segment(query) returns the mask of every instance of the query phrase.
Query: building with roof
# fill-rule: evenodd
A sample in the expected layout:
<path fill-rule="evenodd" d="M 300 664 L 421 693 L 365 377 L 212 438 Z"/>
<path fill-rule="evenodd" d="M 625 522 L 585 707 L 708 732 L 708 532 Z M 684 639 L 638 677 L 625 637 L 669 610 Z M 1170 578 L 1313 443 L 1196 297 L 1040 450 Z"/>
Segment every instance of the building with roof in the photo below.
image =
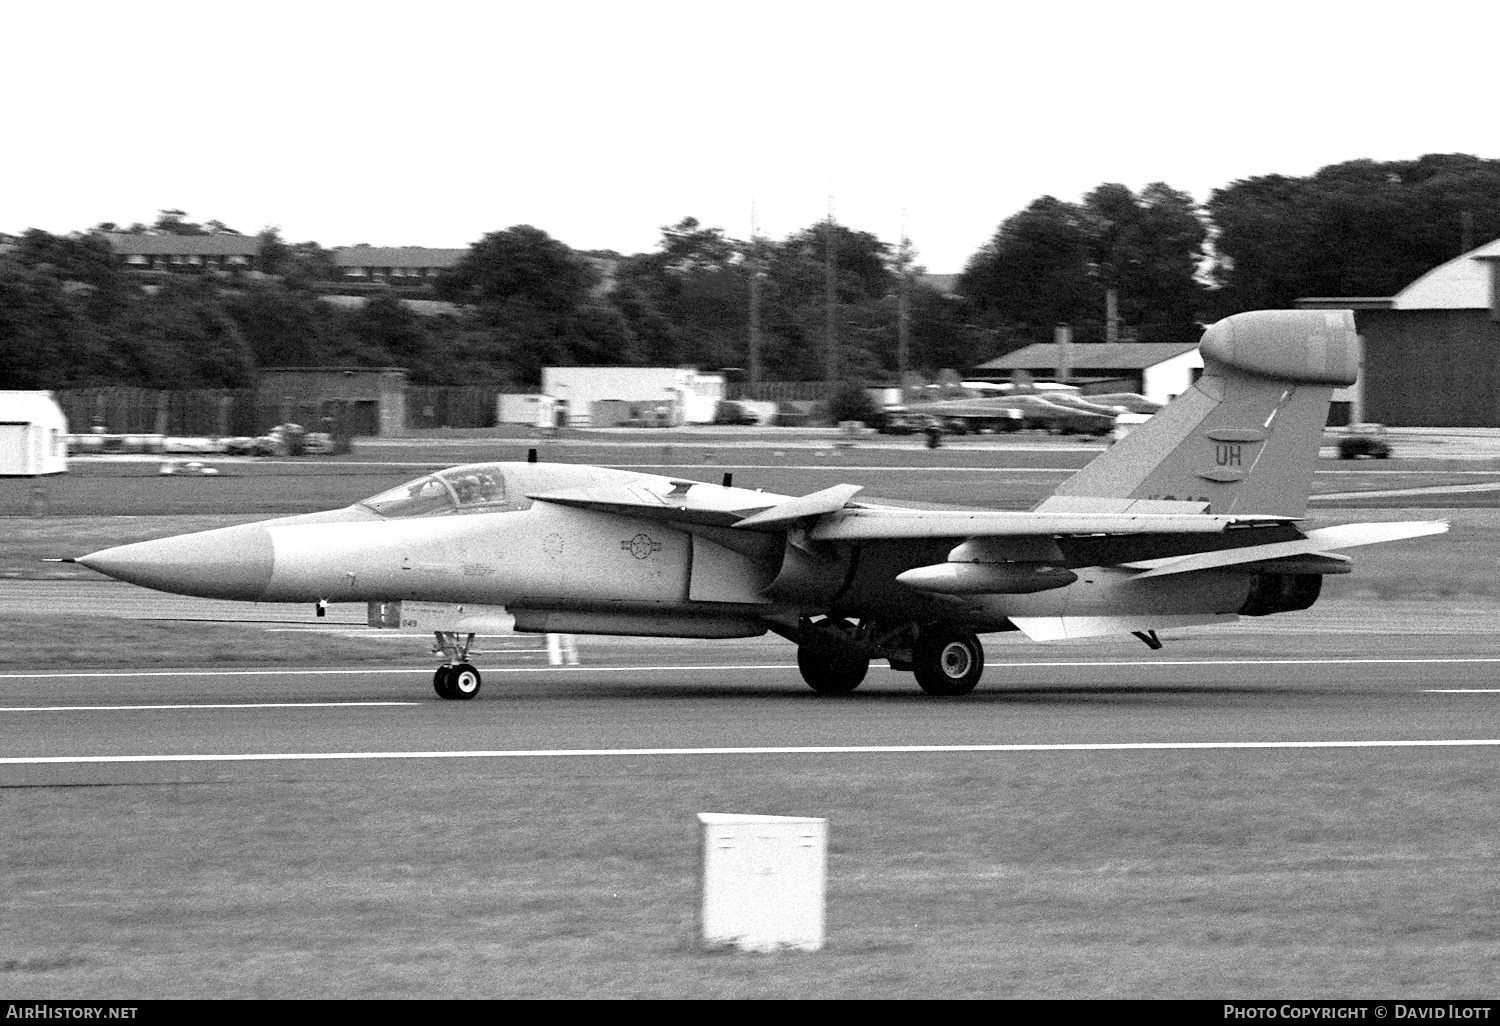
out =
<path fill-rule="evenodd" d="M 982 381 L 1008 381 L 1018 372 L 1024 372 L 1033 378 L 1052 379 L 1078 385 L 1083 394 L 1099 394 L 1113 392 L 1134 392 L 1162 405 L 1191 386 L 1203 366 L 1196 344 L 1123 342 L 1117 343 L 1068 343 L 1061 346 L 1055 342 L 1034 344 L 1004 355 L 974 368 L 969 378 Z"/>
<path fill-rule="evenodd" d="M 692 368 L 591 367 L 544 367 L 541 393 L 556 400 L 566 411 L 568 424 L 575 426 L 608 426 L 629 421 L 662 426 L 677 426 L 687 423 L 712 423 L 718 403 L 727 397 L 724 374 L 702 373 Z"/>
<path fill-rule="evenodd" d="M 361 245 L 352 247 L 338 247 L 333 252 L 333 262 L 346 280 L 397 283 L 416 283 L 434 278 L 455 265 L 467 253 L 467 249 L 446 249 L 422 247 L 375 247 Z"/>
<path fill-rule="evenodd" d="M 0 390 L 0 477 L 21 476 L 30 477 L 63 473 L 67 470 L 66 450 L 67 419 L 51 391 L 28 391 Z"/>
<path fill-rule="evenodd" d="M 255 396 L 258 423 L 265 426 L 290 422 L 297 423 L 309 430 L 327 430 L 335 435 L 395 437 L 404 434 L 406 418 L 407 369 L 399 367 L 292 367 L 263 369 L 259 375 Z"/>
<path fill-rule="evenodd" d="M 142 270 L 230 269 L 250 266 L 261 251 L 262 241 L 259 237 L 224 233 L 198 235 L 111 233 L 102 233 L 114 252 L 127 267 Z"/>
<path fill-rule="evenodd" d="M 1364 346 L 1364 419 L 1393 425 L 1447 427 L 1500 427 L 1500 242 L 1499 238 L 1436 267 L 1391 297 L 1310 297 L 1295 301 L 1299 309 L 1353 309 Z"/>

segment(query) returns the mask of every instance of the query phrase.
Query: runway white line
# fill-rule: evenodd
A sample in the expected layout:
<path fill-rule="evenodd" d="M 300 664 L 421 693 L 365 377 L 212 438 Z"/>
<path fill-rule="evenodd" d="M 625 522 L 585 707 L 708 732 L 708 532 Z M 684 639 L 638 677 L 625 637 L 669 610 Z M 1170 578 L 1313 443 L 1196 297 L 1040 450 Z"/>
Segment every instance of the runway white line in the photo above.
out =
<path fill-rule="evenodd" d="M 1423 693 L 1442 694 L 1500 694 L 1500 689 L 1424 689 Z"/>
<path fill-rule="evenodd" d="M 417 706 L 425 703 L 411 701 L 350 701 L 344 702 L 233 703 L 207 704 L 106 705 L 94 706 L 46 706 L 0 707 L 0 713 L 11 712 L 52 712 L 180 710 L 257 709 L 355 707 Z"/>
<path fill-rule="evenodd" d="M 1406 657 L 1402 658 L 1228 659 L 1185 660 L 1091 660 L 1008 662 L 994 664 L 995 670 L 1096 667 L 1103 668 L 1204 667 L 1227 666 L 1386 665 L 1500 664 L 1500 657 Z M 364 674 L 418 674 L 431 672 L 427 666 L 402 668 L 374 667 L 369 668 L 200 670 L 98 671 L 0 674 L 0 680 L 9 679 L 178 677 L 285 676 L 359 675 Z M 480 667 L 482 674 L 543 673 L 693 672 L 747 670 L 794 670 L 797 664 L 742 664 L 509 667 Z M 872 665 L 871 670 L 890 669 L 885 666 Z"/>
<path fill-rule="evenodd" d="M 120 671 L 92 671 L 73 673 L 0 674 L 0 679 L 89 678 L 265 676 L 392 674 L 431 674 L 432 666 L 399 668 L 374 667 L 365 669 L 280 669 Z M 631 671 L 666 671 L 796 669 L 796 664 L 767 664 L 763 665 L 707 665 L 606 667 L 563 666 L 555 667 L 481 667 L 481 674 L 510 673 L 534 673 L 547 670 Z"/>
<path fill-rule="evenodd" d="M 1309 496 L 1309 499 L 1346 500 L 1368 498 L 1389 498 L 1394 497 L 1488 492 L 1500 490 L 1500 482 L 1481 483 L 1389 489 L 1335 493 L 1325 493 Z"/>
<path fill-rule="evenodd" d="M 1337 741 L 1085 743 L 957 745 L 749 747 L 532 750 L 280 753 L 20 757 L 0 758 L 0 765 L 293 761 L 437 760 L 441 759 L 560 758 L 692 756 L 989 753 L 1200 750 L 1474 747 L 1500 746 L 1500 739 L 1454 739 L 1450 740 L 1375 740 Z"/>
<path fill-rule="evenodd" d="M 800 465 L 786 464 L 747 464 L 721 459 L 711 463 L 608 463 L 599 465 L 620 469 L 658 468 L 665 469 L 699 470 L 720 468 L 754 470 L 828 470 L 829 463 Z M 846 470 L 876 471 L 881 470 L 1046 473 L 1074 473 L 1079 467 L 969 467 L 926 464 L 900 466 L 847 464 L 836 461 L 831 465 Z M 1492 476 L 1500 472 L 1493 470 L 1349 469 L 1320 469 L 1315 470 L 1315 475 L 1349 475 L 1360 474 L 1394 476 Z M 329 465 L 330 468 L 379 468 L 396 473 L 404 469 L 448 468 L 456 465 L 452 462 L 399 460 L 395 461 L 348 461 Z M 1065 446 L 1021 446 L 996 449 L 960 445 L 952 447 L 953 453 L 1022 452 L 1099 452 L 1102 447 L 1085 445 Z M 692 450 L 712 447 L 720 455 L 731 455 L 735 450 L 788 448 L 806 451 L 833 451 L 808 445 L 743 445 L 724 447 L 676 442 L 672 446 Z M 74 456 L 69 458 L 81 462 L 121 462 L 130 458 L 119 454 L 105 457 Z M 252 464 L 259 467 L 282 466 L 307 467 L 294 461 L 254 460 Z M 252 463 L 249 458 L 237 460 L 210 455 L 206 461 L 227 465 Z M 164 456 L 145 456 L 135 462 L 161 464 Z M 184 458 L 190 454 L 168 454 L 167 459 Z M 659 446 L 663 443 L 642 443 L 639 448 Z"/>

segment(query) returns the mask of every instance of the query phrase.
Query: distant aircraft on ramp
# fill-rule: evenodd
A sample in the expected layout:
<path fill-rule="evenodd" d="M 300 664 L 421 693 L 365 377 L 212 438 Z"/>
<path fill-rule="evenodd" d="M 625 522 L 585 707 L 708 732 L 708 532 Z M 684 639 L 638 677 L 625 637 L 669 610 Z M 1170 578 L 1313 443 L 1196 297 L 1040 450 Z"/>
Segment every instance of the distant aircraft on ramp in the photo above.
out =
<path fill-rule="evenodd" d="M 369 602 L 372 621 L 430 628 L 445 656 L 433 684 L 443 699 L 471 699 L 481 686 L 468 651 L 487 614 L 509 610 L 517 631 L 697 638 L 752 637 L 773 631 L 797 645 L 800 673 L 816 692 L 846 694 L 862 683 L 872 659 L 885 659 L 933 695 L 963 695 L 979 682 L 985 656 L 978 634 L 1014 631 L 1043 642 L 1129 632 L 1158 649 L 1157 630 L 1307 609 L 1317 600 L 1324 575 L 1349 572 L 1351 560 L 1335 550 L 1446 531 L 1445 522 L 1358 524 L 1304 531 L 1300 527 L 1333 387 L 1354 382 L 1358 349 L 1350 311 L 1265 311 L 1235 315 L 1208 328 L 1201 344 L 1205 373 L 1188 391 L 1087 465 L 1030 512 L 920 511 L 854 500 L 861 486 L 845 483 L 799 497 L 618 470 L 543 463 L 494 463 L 453 467 L 342 509 L 115 547 L 77 558 L 77 562 L 118 579 L 169 592 L 225 599 L 296 603 Z M 408 617 L 400 605 L 444 604 Z"/>

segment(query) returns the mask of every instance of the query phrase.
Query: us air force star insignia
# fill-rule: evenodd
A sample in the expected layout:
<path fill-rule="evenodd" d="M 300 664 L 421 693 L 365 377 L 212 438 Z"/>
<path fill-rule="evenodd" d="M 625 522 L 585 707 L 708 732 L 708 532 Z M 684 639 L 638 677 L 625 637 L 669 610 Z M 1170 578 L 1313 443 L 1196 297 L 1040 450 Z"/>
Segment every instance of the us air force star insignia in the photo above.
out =
<path fill-rule="evenodd" d="M 663 543 L 652 540 L 647 534 L 641 533 L 620 543 L 621 549 L 629 551 L 634 558 L 643 560 L 661 549 Z"/>

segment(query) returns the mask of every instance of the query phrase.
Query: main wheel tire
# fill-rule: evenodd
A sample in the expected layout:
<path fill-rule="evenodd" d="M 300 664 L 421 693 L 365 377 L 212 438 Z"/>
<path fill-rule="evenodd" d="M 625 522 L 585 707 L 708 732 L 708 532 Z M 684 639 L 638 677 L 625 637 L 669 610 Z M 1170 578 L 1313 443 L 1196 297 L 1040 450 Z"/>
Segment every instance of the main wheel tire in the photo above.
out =
<path fill-rule="evenodd" d="M 439 697 L 446 700 L 450 700 L 456 697 L 453 693 L 450 682 L 451 672 L 451 667 L 445 665 L 438 667 L 434 674 L 433 681 L 434 690 Z"/>
<path fill-rule="evenodd" d="M 858 687 L 868 671 L 869 658 L 856 655 L 848 655 L 834 647 L 825 647 L 812 644 L 798 646 L 798 667 L 805 681 L 816 691 L 823 694 L 847 694 Z M 813 626 L 814 631 L 833 632 L 851 637 L 857 629 L 850 620 L 830 617 Z"/>
<path fill-rule="evenodd" d="M 450 668 L 449 681 L 450 697 L 455 699 L 466 700 L 474 698 L 480 690 L 482 679 L 480 674 L 476 667 L 467 663 L 460 663 Z"/>
<path fill-rule="evenodd" d="M 919 686 L 927 693 L 939 696 L 955 696 L 967 694 L 975 688 L 982 674 L 984 665 L 983 647 L 977 636 L 970 632 L 951 628 L 938 628 L 923 631 L 919 636 L 913 650 L 913 671 Z"/>
<path fill-rule="evenodd" d="M 814 690 L 822 694 L 846 694 L 856 689 L 866 676 L 869 664 L 869 658 L 839 658 L 805 645 L 799 646 L 797 657 L 799 670 L 807 684 Z"/>

